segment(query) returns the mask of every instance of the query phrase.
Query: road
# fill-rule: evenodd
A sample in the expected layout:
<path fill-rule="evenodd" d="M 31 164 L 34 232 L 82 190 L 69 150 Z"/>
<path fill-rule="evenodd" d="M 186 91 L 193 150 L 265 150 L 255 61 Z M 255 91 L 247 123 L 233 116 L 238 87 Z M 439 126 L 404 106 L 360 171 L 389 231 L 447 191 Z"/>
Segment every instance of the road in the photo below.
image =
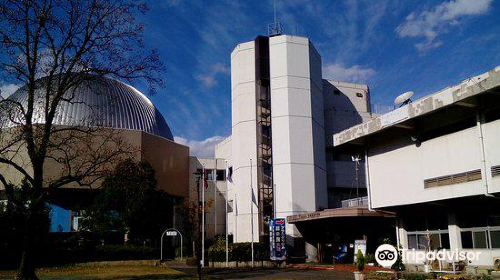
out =
<path fill-rule="evenodd" d="M 241 268 L 237 269 L 207 269 L 209 268 L 203 270 L 203 276 L 213 279 L 223 279 L 227 280 L 236 279 L 282 279 L 280 280 L 289 279 L 314 280 L 353 280 L 354 276 L 352 272 L 346 271 L 316 270 L 311 270 L 291 268 L 277 269 L 245 269 Z M 196 276 L 196 268 L 187 266 L 179 262 L 168 262 L 166 265 L 171 268 L 185 273 L 192 276 Z"/>

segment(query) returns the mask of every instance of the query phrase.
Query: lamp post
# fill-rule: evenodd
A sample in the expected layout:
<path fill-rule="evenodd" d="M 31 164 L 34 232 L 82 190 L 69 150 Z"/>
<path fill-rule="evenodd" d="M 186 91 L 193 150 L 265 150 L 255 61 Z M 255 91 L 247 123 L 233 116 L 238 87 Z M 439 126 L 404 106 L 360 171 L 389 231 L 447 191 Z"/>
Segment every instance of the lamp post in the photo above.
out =
<path fill-rule="evenodd" d="M 196 208 L 198 212 L 198 241 L 196 244 L 197 267 L 198 280 L 202 280 L 201 259 L 201 245 L 200 247 L 202 237 L 201 232 L 202 224 L 201 226 L 202 217 L 202 213 L 200 209 L 200 181 L 202 177 L 202 173 L 198 171 L 194 173 L 192 173 L 196 176 L 197 188 L 197 206 Z"/>

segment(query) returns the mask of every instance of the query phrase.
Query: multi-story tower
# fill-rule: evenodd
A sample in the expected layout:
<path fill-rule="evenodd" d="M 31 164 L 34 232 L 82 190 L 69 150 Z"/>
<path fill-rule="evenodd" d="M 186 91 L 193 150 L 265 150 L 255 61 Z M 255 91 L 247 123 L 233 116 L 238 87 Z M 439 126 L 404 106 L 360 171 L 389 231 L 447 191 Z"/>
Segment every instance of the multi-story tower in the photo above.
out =
<path fill-rule="evenodd" d="M 232 169 L 232 183 L 228 184 L 229 192 L 229 201 L 232 211 L 228 217 L 229 229 L 237 243 L 252 240 L 252 223 L 254 240 L 266 235 L 268 230 L 267 220 L 275 217 L 286 218 L 286 216 L 314 211 L 327 205 L 323 104 L 322 87 L 321 57 L 307 38 L 285 35 L 270 37 L 259 36 L 253 41 L 239 44 L 231 55 L 232 137 L 216 147 L 216 157 L 231 159 L 227 162 Z M 287 235 L 294 237 L 299 236 L 292 225 L 287 228 Z"/>
<path fill-rule="evenodd" d="M 312 212 L 321 207 L 327 207 L 324 128 L 321 58 L 310 41 L 306 38 L 293 36 L 277 36 L 270 38 L 271 109 L 273 140 L 273 165 L 274 183 L 276 187 L 276 215 L 280 218 L 285 218 L 290 215 Z M 287 229 L 289 235 L 294 236 L 299 235 L 290 225 Z"/>

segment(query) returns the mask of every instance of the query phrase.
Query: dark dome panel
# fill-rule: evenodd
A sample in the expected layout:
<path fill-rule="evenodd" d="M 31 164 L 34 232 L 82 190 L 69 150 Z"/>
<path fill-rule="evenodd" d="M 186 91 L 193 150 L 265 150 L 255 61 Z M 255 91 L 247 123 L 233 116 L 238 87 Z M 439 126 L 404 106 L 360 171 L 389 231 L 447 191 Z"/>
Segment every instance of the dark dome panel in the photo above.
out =
<path fill-rule="evenodd" d="M 95 126 L 144 131 L 173 141 L 173 136 L 169 127 L 164 118 L 161 114 L 147 97 L 139 91 L 131 86 L 116 80 L 107 78 L 97 78 L 90 81 L 86 81 L 73 90 L 71 90 L 67 93 L 71 102 L 60 102 L 53 124 L 57 125 L 78 126 Z M 43 111 L 45 94 L 43 86 L 36 90 L 36 104 L 39 104 L 35 111 L 33 123 L 44 123 L 45 119 Z M 28 96 L 25 89 L 21 88 L 8 98 L 20 102 L 26 109 Z M 9 123 L 4 126 L 11 126 L 16 124 Z"/>

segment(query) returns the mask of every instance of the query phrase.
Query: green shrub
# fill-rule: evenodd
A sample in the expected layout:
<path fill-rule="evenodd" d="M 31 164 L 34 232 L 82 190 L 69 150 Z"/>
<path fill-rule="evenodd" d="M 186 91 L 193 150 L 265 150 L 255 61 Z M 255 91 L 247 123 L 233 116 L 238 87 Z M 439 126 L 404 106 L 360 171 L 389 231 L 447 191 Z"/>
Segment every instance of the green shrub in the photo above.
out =
<path fill-rule="evenodd" d="M 358 249 L 356 256 L 356 264 L 358 271 L 363 271 L 365 266 L 365 258 L 361 250 Z"/>
<path fill-rule="evenodd" d="M 407 273 L 409 274 L 405 274 L 404 277 L 407 280 L 421 280 L 432 279 L 432 276 L 424 274 L 414 273 Z"/>
<path fill-rule="evenodd" d="M 483 280 L 492 280 L 493 278 L 491 276 L 483 274 L 481 278 Z"/>
<path fill-rule="evenodd" d="M 368 252 L 365 256 L 365 263 L 375 263 L 376 261 L 374 254 L 370 254 Z"/>
<path fill-rule="evenodd" d="M 188 257 L 186 260 L 186 265 L 191 266 L 197 266 L 197 258 L 195 257 Z"/>
<path fill-rule="evenodd" d="M 398 250 L 397 260 L 396 261 L 392 266 L 391 268 L 397 271 L 402 271 L 406 270 L 405 266 L 402 260 L 402 257 L 401 252 L 402 251 Z M 402 247 L 400 246 L 399 246 L 400 248 Z"/>
<path fill-rule="evenodd" d="M 208 252 L 208 257 L 210 261 L 215 262 L 222 262 L 226 260 L 225 243 L 225 239 L 222 237 L 218 237 L 217 239 L 212 246 L 209 247 Z M 232 244 L 228 247 L 229 251 L 229 255 L 231 256 L 232 250 Z"/>
<path fill-rule="evenodd" d="M 229 254 L 229 260 L 232 261 L 242 262 L 243 261 L 251 261 L 251 243 L 247 242 L 248 243 L 237 243 L 229 244 L 228 248 Z M 219 237 L 215 242 L 208 250 L 208 257 L 209 261 L 216 262 L 224 262 L 226 258 L 225 240 L 223 237 Z M 257 261 L 269 260 L 269 246 L 265 243 L 254 243 L 254 260 Z"/>

